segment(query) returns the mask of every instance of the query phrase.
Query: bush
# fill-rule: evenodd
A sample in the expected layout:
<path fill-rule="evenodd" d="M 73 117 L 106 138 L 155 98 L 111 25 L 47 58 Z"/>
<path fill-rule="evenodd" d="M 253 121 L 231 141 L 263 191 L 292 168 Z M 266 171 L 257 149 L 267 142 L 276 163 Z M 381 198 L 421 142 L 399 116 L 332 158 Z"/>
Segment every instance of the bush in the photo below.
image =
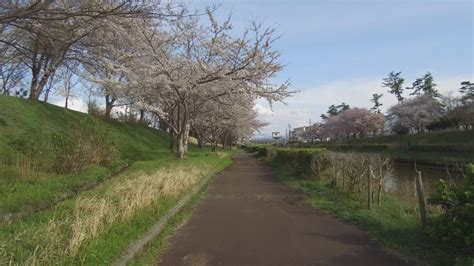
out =
<path fill-rule="evenodd" d="M 474 145 L 470 144 L 459 145 L 445 144 L 447 145 L 439 144 L 417 144 L 415 145 L 411 144 L 407 148 L 411 151 L 424 151 L 429 152 L 433 151 L 440 152 L 474 152 Z"/>
<path fill-rule="evenodd" d="M 436 193 L 429 199 L 430 204 L 441 206 L 444 212 L 442 216 L 434 220 L 432 224 L 428 227 L 428 232 L 431 237 L 438 239 L 456 248 L 462 254 L 474 254 L 474 168 L 472 163 L 468 168 L 469 172 L 464 186 L 457 187 L 441 179 L 438 184 Z"/>
<path fill-rule="evenodd" d="M 89 114 L 96 117 L 104 117 L 105 115 L 105 109 L 99 106 L 96 101 L 92 101 L 88 103 L 88 114 Z"/>
<path fill-rule="evenodd" d="M 325 151 L 325 149 L 317 148 L 308 149 L 306 148 L 278 148 L 276 151 L 276 155 L 273 156 L 275 161 L 278 163 L 284 164 L 293 170 L 296 174 L 306 178 L 315 174 L 312 167 L 314 159 L 318 156 L 317 155 Z"/>
<path fill-rule="evenodd" d="M 378 151 L 383 151 L 389 149 L 389 146 L 386 144 L 340 144 L 338 145 L 334 145 L 334 148 L 337 150 L 341 151 L 358 150 Z"/>
<path fill-rule="evenodd" d="M 107 165 L 110 161 L 114 159 L 117 153 L 114 147 L 114 142 L 112 138 L 106 130 L 93 120 L 88 119 L 76 122 L 70 127 L 63 131 L 47 132 L 49 131 L 33 132 L 28 132 L 24 134 L 17 140 L 10 143 L 11 146 L 20 153 L 23 161 L 27 160 L 32 168 L 48 172 L 54 172 L 62 174 L 71 173 L 81 170 L 90 165 Z"/>
<path fill-rule="evenodd" d="M 391 130 L 397 135 L 407 135 L 410 131 L 409 127 L 405 126 L 401 123 L 398 122 L 393 125 Z"/>
<path fill-rule="evenodd" d="M 260 156 L 266 156 L 267 154 L 267 149 L 265 145 L 254 145 L 250 146 L 241 146 L 247 151 L 253 153 L 253 152 L 257 152 L 257 155 Z"/>

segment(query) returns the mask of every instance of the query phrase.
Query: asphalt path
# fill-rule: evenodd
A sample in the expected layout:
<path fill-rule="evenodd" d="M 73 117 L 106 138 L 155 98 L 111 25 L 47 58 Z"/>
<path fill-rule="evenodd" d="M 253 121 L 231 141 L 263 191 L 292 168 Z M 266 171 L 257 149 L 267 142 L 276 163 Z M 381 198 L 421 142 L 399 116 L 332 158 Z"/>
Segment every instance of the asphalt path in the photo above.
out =
<path fill-rule="evenodd" d="M 396 256 L 388 253 L 375 244 L 365 232 L 356 226 L 342 222 L 336 218 L 309 207 L 304 201 L 300 193 L 277 181 L 271 169 L 250 154 L 241 152 L 237 154 L 232 165 L 217 177 L 187 223 L 179 229 L 175 235 L 170 238 L 171 246 L 163 255 L 159 263 L 161 265 L 296 265 L 406 265 L 406 263 Z"/>

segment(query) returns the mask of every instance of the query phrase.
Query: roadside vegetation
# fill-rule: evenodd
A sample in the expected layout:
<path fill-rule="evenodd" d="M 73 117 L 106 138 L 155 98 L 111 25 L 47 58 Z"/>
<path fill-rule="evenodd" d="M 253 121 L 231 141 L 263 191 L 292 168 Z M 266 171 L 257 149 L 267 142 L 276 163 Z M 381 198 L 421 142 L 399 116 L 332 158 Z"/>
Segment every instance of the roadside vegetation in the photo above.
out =
<path fill-rule="evenodd" d="M 199 184 L 206 181 L 230 164 L 232 151 L 228 149 L 212 152 L 209 147 L 199 148 L 192 145 L 187 160 L 179 160 L 169 149 L 169 138 L 166 133 L 139 123 L 127 123 L 96 117 L 47 104 L 0 95 L 0 105 L 5 108 L 0 117 L 3 122 L 0 128 L 1 161 L 0 166 L 0 213 L 2 217 L 0 228 L 0 264 L 29 264 L 33 265 L 64 264 L 84 264 L 88 265 L 109 264 L 115 261 L 130 244 L 141 236 L 186 194 Z"/>
<path fill-rule="evenodd" d="M 465 130 L 467 131 L 436 132 L 413 134 L 369 137 L 336 141 L 300 144 L 293 144 L 293 146 L 306 147 L 319 147 L 337 151 L 373 152 L 386 154 L 395 160 L 412 161 L 437 164 L 445 164 L 468 163 L 474 161 L 474 130 Z"/>
<path fill-rule="evenodd" d="M 12 97 L 0 96 L 0 105 L 2 109 L 0 120 L 4 122 L 0 127 L 0 193 L 2 197 L 0 204 L 0 212 L 2 216 L 8 213 L 14 213 L 31 209 L 53 202 L 63 196 L 74 194 L 86 185 L 94 183 L 99 183 L 108 177 L 114 172 L 125 167 L 136 161 L 152 160 L 161 157 L 169 157 L 167 149 L 169 138 L 164 132 L 149 128 L 144 125 L 123 123 L 105 120 L 88 115 L 47 104 L 28 101 Z"/>
<path fill-rule="evenodd" d="M 185 161 L 181 161 L 171 156 L 166 159 L 160 157 L 156 160 L 144 161 L 133 164 L 131 170 L 105 182 L 100 186 L 94 189 L 83 193 L 76 198 L 67 200 L 50 209 L 29 216 L 21 220 L 0 228 L 0 237 L 2 244 L 0 255 L 1 263 L 35 264 L 39 265 L 50 264 L 84 264 L 88 265 L 109 264 L 115 261 L 128 246 L 132 242 L 141 236 L 163 215 L 179 200 L 181 196 L 199 183 L 203 182 L 230 163 L 229 153 L 191 152 L 189 158 Z"/>
<path fill-rule="evenodd" d="M 230 19 L 217 19 L 218 6 L 210 5 L 197 9 L 187 4 L 173 1 L 87 1 L 11 1 L 0 4 L 0 147 L 0 264 L 63 265 L 79 264 L 100 265 L 113 263 L 130 243 L 137 239 L 185 195 L 230 164 L 233 146 L 241 139 L 248 138 L 266 123 L 258 121 L 254 103 L 258 98 L 270 102 L 281 101 L 292 94 L 288 81 L 277 84 L 271 82 L 283 68 L 279 52 L 273 44 L 278 38 L 275 30 L 253 20 L 239 36 L 234 30 Z M 87 114 L 68 110 L 79 102 Z M 48 104 L 63 99 L 64 108 Z"/>
<path fill-rule="evenodd" d="M 381 85 L 397 98 L 398 103 L 387 107 L 384 113 L 382 109 L 383 104 L 381 100 L 384 94 L 373 94 L 371 100 L 373 104 L 372 108 L 364 108 L 352 107 L 346 103 L 329 105 L 327 112 L 321 115 L 321 122 L 311 124 L 291 133 L 288 142 L 295 146 L 313 146 L 342 151 L 356 151 L 385 153 L 398 160 L 413 161 L 421 161 L 426 163 L 445 164 L 467 163 L 474 160 L 474 83 L 467 81 L 461 81 L 456 93 L 441 94 L 432 74 L 428 72 L 421 77 L 416 79 L 410 86 L 404 87 L 405 81 L 401 72 L 390 72 Z"/>
<path fill-rule="evenodd" d="M 391 168 L 391 159 L 383 155 L 368 153 L 345 153 L 329 151 L 323 148 L 279 148 L 272 146 L 252 146 L 247 149 L 263 156 L 277 172 L 281 181 L 303 192 L 311 206 L 335 215 L 345 220 L 362 226 L 383 246 L 397 252 L 403 257 L 413 262 L 423 262 L 433 265 L 472 265 L 474 228 L 473 219 L 474 209 L 472 209 L 474 202 L 472 183 L 474 176 L 471 165 L 466 171 L 466 184 L 459 188 L 445 180 L 440 182 L 436 193 L 428 199 L 428 225 L 423 229 L 420 219 L 419 206 L 414 202 L 401 200 L 383 190 L 384 180 Z"/>

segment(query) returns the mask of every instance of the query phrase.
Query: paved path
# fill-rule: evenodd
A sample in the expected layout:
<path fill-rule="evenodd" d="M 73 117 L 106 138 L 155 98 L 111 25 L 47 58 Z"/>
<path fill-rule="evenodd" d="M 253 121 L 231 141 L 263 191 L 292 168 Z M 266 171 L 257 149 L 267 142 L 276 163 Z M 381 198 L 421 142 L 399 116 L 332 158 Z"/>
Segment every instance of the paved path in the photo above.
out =
<path fill-rule="evenodd" d="M 355 226 L 344 223 L 333 217 L 322 213 L 305 205 L 302 199 L 301 194 L 276 181 L 270 169 L 249 154 L 239 152 L 231 166 L 218 176 L 207 195 L 198 205 L 188 223 L 181 228 L 171 239 L 171 246 L 162 257 L 160 265 L 306 265 L 405 265 L 400 259 L 383 251 L 372 243 L 366 233 Z"/>

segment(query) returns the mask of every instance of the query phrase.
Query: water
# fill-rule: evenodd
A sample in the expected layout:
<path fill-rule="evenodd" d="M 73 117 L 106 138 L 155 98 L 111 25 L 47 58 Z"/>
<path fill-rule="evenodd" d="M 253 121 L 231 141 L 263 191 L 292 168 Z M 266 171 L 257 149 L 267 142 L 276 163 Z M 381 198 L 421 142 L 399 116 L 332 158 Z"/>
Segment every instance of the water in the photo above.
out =
<path fill-rule="evenodd" d="M 387 176 L 384 191 L 394 195 L 403 200 L 416 201 L 416 196 L 415 180 L 414 178 L 416 174 L 414 167 L 404 164 L 399 164 L 395 163 L 391 174 Z M 439 180 L 443 179 L 447 181 L 451 180 L 445 171 L 438 170 L 424 169 L 419 167 L 419 169 L 422 173 L 422 177 L 425 194 L 427 198 L 436 191 L 436 185 Z M 453 182 L 457 185 L 461 185 L 463 178 L 460 172 L 450 172 Z"/>

